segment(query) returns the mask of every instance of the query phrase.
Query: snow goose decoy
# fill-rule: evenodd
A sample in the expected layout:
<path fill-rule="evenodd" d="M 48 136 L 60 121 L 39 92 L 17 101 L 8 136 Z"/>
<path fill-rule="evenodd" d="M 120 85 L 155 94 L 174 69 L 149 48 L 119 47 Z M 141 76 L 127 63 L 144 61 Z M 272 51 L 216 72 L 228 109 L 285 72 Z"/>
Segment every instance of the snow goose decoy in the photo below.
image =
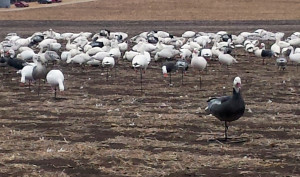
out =
<path fill-rule="evenodd" d="M 39 55 L 34 55 L 33 60 L 36 64 L 37 65 L 33 67 L 32 75 L 33 79 L 33 80 L 37 80 L 39 81 L 38 84 L 38 96 L 40 92 L 40 80 L 42 79 L 46 79 L 47 71 L 46 67 L 45 66 L 43 62 L 42 64 L 42 62 Z"/>
<path fill-rule="evenodd" d="M 28 66 L 24 66 L 20 72 L 21 74 L 21 84 L 19 85 L 24 86 L 26 82 L 27 80 L 29 84 L 29 89 L 30 91 L 31 80 L 32 82 L 33 78 L 32 74 L 34 66 L 30 65 L 26 65 Z"/>
<path fill-rule="evenodd" d="M 226 65 L 227 67 L 233 63 L 238 63 L 236 59 L 232 56 L 229 54 L 225 54 L 221 52 L 220 51 L 218 58 L 220 63 Z"/>
<path fill-rule="evenodd" d="M 13 50 L 11 48 L 8 53 L 9 54 L 10 54 L 7 61 L 7 65 L 8 65 L 18 70 L 20 70 L 25 66 L 28 64 L 23 60 L 15 58 L 14 55 L 15 54 Z"/>
<path fill-rule="evenodd" d="M 300 53 L 296 53 L 295 54 L 294 49 L 291 45 L 289 48 L 291 51 L 289 55 L 289 57 L 290 61 L 295 62 L 297 67 L 297 71 L 298 69 L 298 64 L 300 64 Z"/>
<path fill-rule="evenodd" d="M 237 120 L 242 116 L 243 116 L 245 109 L 245 104 L 241 94 L 241 81 L 240 77 L 236 77 L 233 82 L 233 95 L 231 96 L 224 96 L 216 98 L 212 98 L 207 101 L 209 106 L 205 109 L 209 111 L 209 113 L 210 113 L 221 121 L 225 121 L 225 141 L 228 139 L 227 134 L 228 127 L 227 123 L 230 122 Z"/>
<path fill-rule="evenodd" d="M 134 57 L 132 61 L 132 66 L 136 72 L 138 68 L 140 70 L 141 86 L 141 93 L 143 92 L 142 85 L 143 81 L 142 83 L 143 76 L 142 78 L 142 72 L 146 73 L 145 72 L 145 71 L 147 68 L 151 60 L 151 57 L 149 53 L 145 51 L 141 53 L 143 53 L 144 54 L 139 54 Z"/>
<path fill-rule="evenodd" d="M 287 59 L 283 57 L 278 58 L 276 60 L 276 64 L 278 68 L 278 70 L 280 70 L 284 71 L 286 68 L 287 63 Z"/>
<path fill-rule="evenodd" d="M 204 70 L 205 69 L 207 65 L 207 61 L 204 57 L 200 56 L 199 58 L 198 54 L 199 56 L 199 51 L 195 49 L 193 52 L 193 55 L 191 61 L 191 67 L 194 69 L 199 71 L 199 84 L 199 85 L 201 89 L 202 81 L 201 74 L 200 72 Z"/>
<path fill-rule="evenodd" d="M 271 58 L 273 56 L 273 52 L 270 50 L 266 50 L 265 48 L 265 44 L 263 43 L 261 43 L 261 47 L 262 47 L 261 49 L 257 47 L 254 47 L 254 52 L 255 56 L 260 57 L 264 58 L 263 59 L 263 65 L 264 63 L 265 58 Z"/>
<path fill-rule="evenodd" d="M 107 69 L 106 80 L 107 82 L 108 78 L 108 72 L 109 68 L 113 68 L 115 65 L 115 60 L 112 55 L 110 56 L 104 57 L 104 59 L 102 61 L 102 67 L 106 68 Z"/>
<path fill-rule="evenodd" d="M 180 60 L 182 59 L 178 60 L 177 59 L 176 65 L 177 71 L 180 70 L 181 70 L 182 75 L 181 79 L 182 83 L 183 86 L 183 75 L 186 74 L 187 71 L 189 67 L 188 62 L 185 60 Z"/>
<path fill-rule="evenodd" d="M 9 60 L 5 57 L 4 52 L 4 51 L 2 48 L 0 51 L 0 66 L 3 67 L 7 66 L 7 60 Z"/>
<path fill-rule="evenodd" d="M 47 81 L 50 85 L 53 91 L 53 87 L 54 89 L 54 97 L 56 98 L 57 87 L 58 87 L 60 91 L 64 91 L 64 77 L 63 73 L 59 70 L 50 70 L 47 75 L 46 78 Z"/>
<path fill-rule="evenodd" d="M 169 75 L 169 85 L 172 86 L 172 80 L 171 78 L 172 72 L 176 72 L 178 69 L 178 68 L 175 62 L 171 61 L 166 61 L 168 62 L 164 62 L 162 67 L 162 71 L 163 75 L 165 78 L 168 77 L 168 73 Z"/>

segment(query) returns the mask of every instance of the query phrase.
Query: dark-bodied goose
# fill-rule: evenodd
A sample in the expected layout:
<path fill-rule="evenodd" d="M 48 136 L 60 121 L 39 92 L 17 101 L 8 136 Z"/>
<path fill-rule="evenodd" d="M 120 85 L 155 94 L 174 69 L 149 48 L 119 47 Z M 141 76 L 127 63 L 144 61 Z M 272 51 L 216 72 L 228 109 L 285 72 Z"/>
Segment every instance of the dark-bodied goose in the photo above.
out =
<path fill-rule="evenodd" d="M 164 62 L 162 68 L 163 75 L 164 77 L 168 77 L 168 72 L 169 74 L 169 80 L 170 78 L 169 82 L 170 86 L 172 86 L 171 82 L 172 82 L 171 78 L 171 74 L 172 72 L 176 72 L 178 69 L 178 67 L 175 62 L 171 61 L 166 61 L 168 62 Z"/>
<path fill-rule="evenodd" d="M 208 109 L 210 113 L 220 120 L 225 122 L 225 140 L 227 140 L 227 133 L 228 127 L 227 122 L 231 122 L 237 120 L 244 114 L 245 108 L 245 104 L 240 92 L 241 88 L 241 81 L 240 77 L 236 77 L 233 82 L 233 95 L 231 96 L 224 96 L 216 98 L 212 98 L 207 101 L 208 105 L 207 109 Z"/>

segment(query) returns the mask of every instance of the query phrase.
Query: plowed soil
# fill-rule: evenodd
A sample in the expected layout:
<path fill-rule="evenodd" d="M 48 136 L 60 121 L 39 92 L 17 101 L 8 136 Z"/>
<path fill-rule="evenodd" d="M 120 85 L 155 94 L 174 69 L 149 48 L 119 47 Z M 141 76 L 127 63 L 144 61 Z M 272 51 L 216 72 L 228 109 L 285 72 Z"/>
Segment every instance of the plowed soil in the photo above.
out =
<path fill-rule="evenodd" d="M 275 59 L 268 59 L 266 65 L 262 65 L 261 59 L 245 53 L 243 49 L 237 49 L 233 52 L 239 62 L 228 68 L 222 67 L 214 60 L 209 63 L 208 71 L 201 73 L 202 84 L 199 88 L 199 75 L 191 70 L 183 78 L 180 72 L 172 76 L 172 87 L 169 86 L 169 79 L 161 76 L 161 62 L 151 62 L 146 72 L 142 74 L 143 79 L 142 92 L 140 74 L 131 69 L 130 62 L 120 60 L 116 70 L 109 71 L 109 79 L 106 80 L 106 70 L 100 67 L 80 66 L 73 64 L 48 65 L 48 69 L 57 68 L 61 69 L 65 76 L 65 94 L 59 93 L 57 99 L 53 98 L 54 94 L 46 83 L 42 84 L 41 95 L 37 96 L 37 85 L 23 87 L 19 86 L 20 77 L 13 68 L 1 68 L 0 97 L 1 126 L 0 131 L 0 176 L 101 176 L 105 177 L 132 176 L 167 176 L 171 177 L 180 176 L 300 176 L 300 144 L 299 123 L 300 84 L 299 80 L 300 68 L 290 63 L 285 71 L 279 71 L 275 64 Z M 262 21 L 110 21 L 49 21 L 43 18 L 43 21 L 0 21 L 0 37 L 2 41 L 7 33 L 15 32 L 24 37 L 50 28 L 58 32 L 77 32 L 86 31 L 95 33 L 105 28 L 115 31 L 127 32 L 131 37 L 144 31 L 155 30 L 163 30 L 179 36 L 186 30 L 213 32 L 224 30 L 234 34 L 244 31 L 252 31 L 259 28 L 268 30 L 285 32 L 287 36 L 300 29 L 300 20 Z M 224 129 L 222 122 L 205 112 L 206 101 L 209 97 L 225 95 L 230 95 L 232 91 L 232 81 L 235 76 L 240 76 L 242 80 L 242 94 L 246 103 L 246 111 L 243 117 L 230 124 L 229 131 L 230 140 L 226 142 L 222 141 Z M 14 16 L 15 20 L 24 19 Z"/>

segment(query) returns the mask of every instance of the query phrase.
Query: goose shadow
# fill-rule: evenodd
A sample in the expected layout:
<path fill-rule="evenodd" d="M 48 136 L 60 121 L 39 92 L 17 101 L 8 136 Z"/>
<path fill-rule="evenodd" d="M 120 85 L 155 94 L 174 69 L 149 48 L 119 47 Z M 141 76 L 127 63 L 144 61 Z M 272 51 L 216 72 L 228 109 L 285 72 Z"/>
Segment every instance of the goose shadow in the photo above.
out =
<path fill-rule="evenodd" d="M 56 102 L 61 102 L 69 99 L 62 97 L 56 97 L 55 99 L 55 97 L 51 99 Z"/>
<path fill-rule="evenodd" d="M 250 138 L 248 137 L 237 137 L 235 138 L 226 138 L 228 139 L 222 138 L 218 138 L 208 139 L 207 142 L 209 143 L 213 143 L 228 144 L 242 144 L 248 142 L 250 142 Z"/>

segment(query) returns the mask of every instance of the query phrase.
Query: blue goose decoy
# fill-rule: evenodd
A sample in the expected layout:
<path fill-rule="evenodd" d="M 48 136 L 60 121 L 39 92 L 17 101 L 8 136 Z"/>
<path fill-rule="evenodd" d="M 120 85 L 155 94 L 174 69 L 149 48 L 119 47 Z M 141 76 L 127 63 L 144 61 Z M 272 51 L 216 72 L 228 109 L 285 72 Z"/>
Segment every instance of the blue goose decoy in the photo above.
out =
<path fill-rule="evenodd" d="M 189 67 L 188 64 L 189 63 L 185 60 L 178 60 L 176 63 L 176 68 L 181 71 L 182 75 L 181 82 L 182 80 L 182 86 L 183 84 L 183 75 L 186 74 L 186 73 Z"/>
<path fill-rule="evenodd" d="M 236 77 L 234 80 L 233 85 L 233 95 L 231 96 L 224 96 L 216 98 L 212 98 L 207 101 L 209 106 L 205 109 L 207 110 L 213 115 L 221 121 L 225 121 L 225 142 L 228 138 L 227 137 L 227 133 L 228 127 L 227 122 L 231 122 L 237 120 L 242 116 L 243 116 L 245 109 L 245 104 L 241 94 L 241 81 L 240 77 Z"/>
<path fill-rule="evenodd" d="M 47 71 L 45 64 L 42 62 L 40 56 L 36 54 L 37 55 L 34 55 L 33 59 L 36 64 L 36 67 L 35 65 L 32 71 L 32 74 L 33 80 L 38 80 L 38 96 L 40 92 L 40 80 L 43 79 L 45 80 L 46 79 Z"/>
<path fill-rule="evenodd" d="M 165 62 L 164 62 L 162 67 L 162 71 L 163 75 L 165 78 L 168 77 L 168 72 L 169 74 L 169 85 L 172 86 L 171 74 L 172 72 L 176 72 L 178 69 L 178 68 L 175 62 L 169 61 Z"/>

